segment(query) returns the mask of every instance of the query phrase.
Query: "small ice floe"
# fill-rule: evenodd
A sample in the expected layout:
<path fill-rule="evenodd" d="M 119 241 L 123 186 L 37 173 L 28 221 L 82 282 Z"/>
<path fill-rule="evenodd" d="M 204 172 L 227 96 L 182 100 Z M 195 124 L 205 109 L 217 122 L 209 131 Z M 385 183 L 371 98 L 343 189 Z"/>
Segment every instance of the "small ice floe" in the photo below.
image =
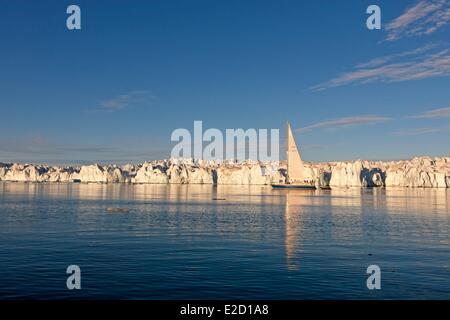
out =
<path fill-rule="evenodd" d="M 109 207 L 105 210 L 109 213 L 127 213 L 131 210 L 127 208 L 113 207 Z"/>

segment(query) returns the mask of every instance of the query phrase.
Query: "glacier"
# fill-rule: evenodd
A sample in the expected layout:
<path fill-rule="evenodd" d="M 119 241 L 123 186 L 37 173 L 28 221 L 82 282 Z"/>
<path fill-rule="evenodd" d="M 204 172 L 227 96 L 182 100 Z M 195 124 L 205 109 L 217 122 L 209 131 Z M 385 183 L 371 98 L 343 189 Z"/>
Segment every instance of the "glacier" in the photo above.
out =
<path fill-rule="evenodd" d="M 240 185 L 268 185 L 272 183 L 284 183 L 286 175 L 286 165 L 285 161 L 275 162 L 269 162 L 247 161 L 236 163 L 229 161 L 218 162 L 212 161 L 185 159 L 168 159 L 151 161 L 136 165 L 131 164 L 121 165 L 101 165 L 97 164 L 78 166 L 53 166 L 33 164 L 7 163 L 0 163 L 0 181 L 17 182 L 104 183 L 159 184 L 217 184 Z M 408 160 L 392 161 L 369 161 L 365 160 L 326 162 L 318 163 L 305 162 L 305 178 L 316 181 L 317 187 L 393 187 L 450 188 L 450 157 L 428 157 L 422 156 Z"/>

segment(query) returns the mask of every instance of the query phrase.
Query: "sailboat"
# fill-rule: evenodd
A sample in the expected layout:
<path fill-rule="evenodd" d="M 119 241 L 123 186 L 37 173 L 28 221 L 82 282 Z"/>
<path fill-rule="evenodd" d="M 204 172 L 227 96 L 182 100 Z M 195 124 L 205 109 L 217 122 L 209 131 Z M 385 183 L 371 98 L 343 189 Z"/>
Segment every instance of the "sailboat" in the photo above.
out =
<path fill-rule="evenodd" d="M 282 188 L 297 189 L 316 189 L 314 181 L 309 180 L 305 179 L 304 169 L 303 162 L 300 156 L 291 128 L 290 123 L 287 123 L 287 171 L 286 182 L 283 184 L 272 184 L 272 187 L 278 189 Z"/>

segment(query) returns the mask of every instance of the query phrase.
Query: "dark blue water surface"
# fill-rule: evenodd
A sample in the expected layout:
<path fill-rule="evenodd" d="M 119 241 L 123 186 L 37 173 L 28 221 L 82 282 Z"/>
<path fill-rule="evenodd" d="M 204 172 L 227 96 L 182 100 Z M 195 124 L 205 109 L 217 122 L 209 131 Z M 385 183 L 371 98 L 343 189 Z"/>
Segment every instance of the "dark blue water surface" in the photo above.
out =
<path fill-rule="evenodd" d="M 260 186 L 153 185 L 46 184 L 0 183 L 0 299 L 26 298 L 41 299 L 78 298 L 163 299 L 343 299 L 450 299 L 450 190 L 440 189 L 337 189 L 330 191 L 278 190 Z M 368 290 L 366 268 L 374 263 L 381 268 L 381 290 Z M 66 268 L 74 264 L 81 268 L 81 290 L 68 290 Z"/>

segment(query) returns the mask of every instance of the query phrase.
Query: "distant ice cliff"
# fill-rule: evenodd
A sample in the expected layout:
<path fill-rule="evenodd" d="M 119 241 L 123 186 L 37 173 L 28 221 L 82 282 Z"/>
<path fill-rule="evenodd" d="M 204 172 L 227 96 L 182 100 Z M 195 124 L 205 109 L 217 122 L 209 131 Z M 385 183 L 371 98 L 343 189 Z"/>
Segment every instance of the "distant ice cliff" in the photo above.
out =
<path fill-rule="evenodd" d="M 0 181 L 37 182 L 53 182 L 110 183 L 198 184 L 265 185 L 284 181 L 286 172 L 285 164 L 276 162 L 264 163 L 249 161 L 237 164 L 229 162 L 219 163 L 211 161 L 195 161 L 183 159 L 173 159 L 148 162 L 138 165 L 100 165 L 96 164 L 78 167 L 65 167 L 25 164 L 10 164 L 0 163 Z M 317 186 L 344 187 L 415 187 L 450 188 L 450 157 L 433 158 L 429 157 L 418 157 L 411 160 L 399 161 L 358 161 L 315 163 L 305 163 L 306 178 L 316 181 Z"/>

